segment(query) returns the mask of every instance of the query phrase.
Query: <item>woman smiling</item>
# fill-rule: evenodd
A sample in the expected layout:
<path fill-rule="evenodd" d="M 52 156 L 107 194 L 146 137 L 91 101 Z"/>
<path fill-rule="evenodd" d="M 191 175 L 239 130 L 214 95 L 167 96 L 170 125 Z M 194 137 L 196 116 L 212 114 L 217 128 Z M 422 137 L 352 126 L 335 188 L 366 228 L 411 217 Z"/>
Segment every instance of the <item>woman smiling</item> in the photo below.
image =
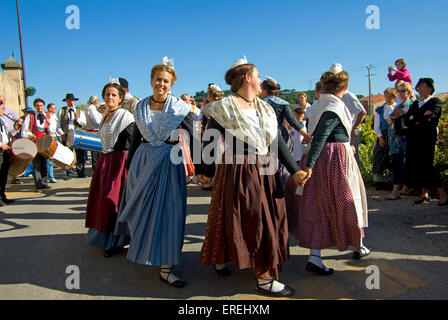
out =
<path fill-rule="evenodd" d="M 174 266 L 179 264 L 180 255 L 183 244 L 186 213 L 186 202 L 187 192 L 184 166 L 182 162 L 178 164 L 171 160 L 172 149 L 177 142 L 170 139 L 172 132 L 179 128 L 186 129 L 193 138 L 193 123 L 191 113 L 191 106 L 169 93 L 177 77 L 171 61 L 165 57 L 162 63 L 153 67 L 151 71 L 151 84 L 154 94 L 139 102 L 134 112 L 135 118 L 135 129 L 127 165 L 129 169 L 127 180 L 116 228 L 116 234 L 130 234 L 131 240 L 127 258 L 136 263 L 160 266 L 160 279 L 175 287 L 183 287 L 186 283 L 172 272 Z M 191 143 L 189 150 L 193 150 Z M 200 168 L 196 167 L 196 173 Z"/>
<path fill-rule="evenodd" d="M 127 149 L 129 148 L 133 130 L 134 116 L 126 110 L 120 108 L 120 104 L 125 95 L 123 89 L 117 84 L 110 83 L 105 86 L 102 92 L 102 96 L 105 101 L 108 111 L 107 115 L 103 118 L 99 128 L 99 134 L 103 148 L 96 165 L 91 182 L 86 214 L 86 227 L 90 228 L 87 237 L 87 244 L 107 249 L 104 253 L 105 257 L 109 257 L 115 253 L 118 249 L 123 247 L 129 242 L 129 238 L 116 236 L 113 234 L 119 207 L 127 172 L 125 165 L 127 157 Z"/>

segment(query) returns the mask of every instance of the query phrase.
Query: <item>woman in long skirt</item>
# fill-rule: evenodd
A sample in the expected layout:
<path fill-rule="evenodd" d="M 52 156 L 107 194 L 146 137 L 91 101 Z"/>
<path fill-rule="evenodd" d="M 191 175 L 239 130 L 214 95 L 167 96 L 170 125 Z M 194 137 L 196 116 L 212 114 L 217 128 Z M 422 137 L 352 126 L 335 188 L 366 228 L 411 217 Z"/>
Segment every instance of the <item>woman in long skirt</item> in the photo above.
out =
<path fill-rule="evenodd" d="M 229 270 L 225 263 L 231 260 L 238 269 L 252 268 L 257 278 L 257 289 L 264 294 L 280 297 L 294 295 L 294 290 L 278 281 L 278 272 L 285 261 L 289 258 L 288 231 L 283 193 L 278 172 L 269 169 L 265 161 L 270 158 L 270 153 L 276 151 L 272 146 L 278 142 L 278 153 L 280 160 L 289 170 L 297 184 L 302 183 L 298 168 L 283 139 L 279 136 L 275 113 L 271 106 L 257 97 L 261 90 L 258 70 L 245 59 L 240 59 L 229 70 L 226 75 L 226 83 L 230 85 L 233 94 L 209 107 L 210 120 L 208 124 L 208 130 L 215 130 L 213 141 L 218 146 L 223 136 L 226 146 L 223 161 L 219 164 L 209 212 L 205 238 L 200 255 L 200 264 L 208 265 L 213 264 L 218 273 L 228 275 Z M 210 170 L 210 166 L 204 165 L 205 176 L 200 179 L 210 180 L 214 172 Z M 207 155 L 206 151 L 210 143 L 204 140 L 204 159 L 205 164 Z M 277 162 L 271 158 L 270 165 Z"/>
<path fill-rule="evenodd" d="M 126 177 L 126 170 L 125 165 L 127 157 L 127 150 L 130 145 L 130 141 L 132 136 L 134 119 L 133 115 L 119 106 L 125 95 L 124 90 L 117 84 L 107 84 L 104 88 L 102 94 L 108 109 L 107 115 L 103 118 L 99 128 L 99 134 L 102 144 L 102 151 L 97 161 L 91 182 L 87 206 L 86 217 L 86 225 L 89 229 L 87 236 L 87 245 L 100 247 L 105 249 L 104 257 L 109 257 L 115 253 L 118 248 L 122 248 L 129 243 L 129 237 L 114 235 L 114 231 L 120 203 Z"/>
<path fill-rule="evenodd" d="M 350 142 L 350 134 L 352 127 L 350 113 L 341 99 L 348 86 L 348 75 L 344 70 L 338 73 L 326 72 L 321 76 L 322 91 L 318 102 L 315 106 L 309 120 L 309 131 L 313 138 L 309 152 L 302 159 L 300 165 L 307 174 L 307 181 L 304 187 L 303 195 L 296 195 L 293 181 L 289 180 L 286 187 L 288 210 L 288 220 L 290 231 L 298 240 L 300 246 L 311 249 L 306 270 L 322 275 L 330 275 L 335 271 L 323 265 L 321 257 L 321 250 L 327 248 L 336 246 L 341 252 L 351 246 L 355 249 L 354 258 L 359 258 L 366 255 L 370 252 L 362 243 L 363 229 L 367 227 L 367 208 L 366 193 L 360 172 L 354 157 L 354 152 Z"/>
<path fill-rule="evenodd" d="M 172 135 L 179 129 L 184 129 L 188 131 L 190 138 L 190 150 L 193 150 L 193 123 L 191 113 L 191 106 L 169 93 L 177 76 L 170 59 L 164 58 L 162 63 L 153 67 L 151 71 L 151 85 L 153 89 L 153 95 L 146 98 L 139 102 L 134 112 L 135 120 L 135 129 L 128 160 L 129 169 L 115 233 L 130 235 L 131 239 L 127 257 L 133 262 L 147 265 L 160 266 L 160 279 L 175 287 L 181 287 L 185 286 L 185 281 L 173 273 L 174 266 L 179 264 L 181 250 L 183 245 L 187 203 L 186 175 L 182 158 L 179 159 L 178 134 Z"/>

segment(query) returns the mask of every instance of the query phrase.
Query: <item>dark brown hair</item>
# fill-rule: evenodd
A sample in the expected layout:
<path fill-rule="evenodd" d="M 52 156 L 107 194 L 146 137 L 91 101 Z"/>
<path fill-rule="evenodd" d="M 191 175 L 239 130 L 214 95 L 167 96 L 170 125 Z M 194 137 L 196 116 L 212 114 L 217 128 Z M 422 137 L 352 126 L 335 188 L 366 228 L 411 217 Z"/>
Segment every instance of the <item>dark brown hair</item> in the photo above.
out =
<path fill-rule="evenodd" d="M 107 89 L 111 87 L 112 87 L 118 90 L 119 96 L 122 99 L 120 100 L 124 100 L 124 98 L 126 94 L 124 90 L 119 84 L 113 83 L 109 83 L 105 85 L 102 91 L 102 95 L 103 99 L 105 98 L 105 94 Z"/>
<path fill-rule="evenodd" d="M 33 106 L 37 105 L 35 104 L 39 102 L 40 102 L 44 104 L 45 106 L 45 101 L 44 100 L 40 98 L 36 98 L 33 102 Z"/>
<path fill-rule="evenodd" d="M 270 79 L 268 79 L 263 81 L 262 86 L 261 84 L 262 89 L 265 89 L 268 93 L 268 95 L 278 96 L 281 86 L 276 82 Z"/>
<path fill-rule="evenodd" d="M 320 81 L 320 82 L 322 86 L 322 93 L 326 93 L 335 94 L 339 92 L 340 92 L 346 88 L 348 84 L 349 76 L 347 72 L 346 71 L 342 71 L 336 74 L 335 74 L 331 72 L 326 72 L 321 76 Z"/>
<path fill-rule="evenodd" d="M 252 74 L 252 73 L 255 68 L 256 67 L 252 64 L 244 64 L 233 68 L 227 71 L 225 78 L 226 84 L 230 85 L 231 86 L 231 90 L 232 92 L 236 92 L 240 89 L 244 82 L 245 76 L 247 74 Z"/>

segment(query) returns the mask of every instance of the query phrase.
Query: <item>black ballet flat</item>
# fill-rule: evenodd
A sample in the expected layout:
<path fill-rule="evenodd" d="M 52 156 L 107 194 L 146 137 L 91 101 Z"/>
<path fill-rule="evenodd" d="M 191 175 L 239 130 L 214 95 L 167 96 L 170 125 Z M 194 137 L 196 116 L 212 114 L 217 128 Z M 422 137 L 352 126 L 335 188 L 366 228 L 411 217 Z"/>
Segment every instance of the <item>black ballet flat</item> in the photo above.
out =
<path fill-rule="evenodd" d="M 291 296 L 295 294 L 295 290 L 292 288 L 286 285 L 284 285 L 284 289 L 282 291 L 276 292 L 271 291 L 272 289 L 274 279 L 272 279 L 272 280 L 264 284 L 270 284 L 270 290 L 265 289 L 261 288 L 257 283 L 257 290 L 261 293 L 268 296 L 275 297 L 279 297 L 279 298 L 283 297 L 287 297 Z"/>
<path fill-rule="evenodd" d="M 167 283 L 172 286 L 178 288 L 183 288 L 185 286 L 186 282 L 183 280 L 177 280 L 173 282 L 169 282 L 169 281 L 164 279 L 160 274 L 159 276 L 160 280 Z"/>
<path fill-rule="evenodd" d="M 430 201 L 430 197 L 428 196 L 423 197 L 425 198 L 419 199 L 414 201 L 414 204 L 421 204 L 425 202 L 429 202 Z"/>
<path fill-rule="evenodd" d="M 332 268 L 328 268 L 328 270 L 327 270 L 316 265 L 310 262 L 307 262 L 306 269 L 306 271 L 314 273 L 318 275 L 323 275 L 327 276 L 332 274 L 334 273 L 334 269 Z"/>
<path fill-rule="evenodd" d="M 441 206 L 448 206 L 448 199 L 444 202 L 440 202 L 436 205 Z"/>
<path fill-rule="evenodd" d="M 118 249 L 116 248 L 112 248 L 114 249 L 109 249 L 105 250 L 104 255 L 104 257 L 108 258 L 109 257 L 110 257 L 114 255 L 118 252 Z"/>
<path fill-rule="evenodd" d="M 215 272 L 219 274 L 220 275 L 227 277 L 228 276 L 232 273 L 231 269 L 226 266 L 222 269 L 217 269 L 215 265 L 214 268 Z"/>
<path fill-rule="evenodd" d="M 186 282 L 183 280 L 179 279 L 173 282 L 170 282 L 167 280 L 169 278 L 169 274 L 171 274 L 174 267 L 170 267 L 172 268 L 161 268 L 160 272 L 166 274 L 168 274 L 167 279 L 165 279 L 159 273 L 159 277 L 161 281 L 165 282 L 172 286 L 176 288 L 182 288 L 185 286 Z"/>

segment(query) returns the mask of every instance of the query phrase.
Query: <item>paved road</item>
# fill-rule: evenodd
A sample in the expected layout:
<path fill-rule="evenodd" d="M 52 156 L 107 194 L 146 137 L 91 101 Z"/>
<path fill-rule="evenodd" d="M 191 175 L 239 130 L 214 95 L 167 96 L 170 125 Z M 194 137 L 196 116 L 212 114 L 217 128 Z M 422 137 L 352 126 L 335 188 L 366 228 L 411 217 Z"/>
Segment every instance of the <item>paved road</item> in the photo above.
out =
<path fill-rule="evenodd" d="M 222 278 L 209 267 L 198 264 L 199 253 L 204 236 L 211 193 L 200 189 L 197 185 L 189 185 L 188 212 L 184 246 L 178 274 L 188 281 L 184 289 L 174 289 L 158 279 L 158 268 L 138 265 L 127 260 L 125 251 L 110 258 L 104 258 L 102 249 L 85 246 L 85 235 L 84 218 L 90 178 L 74 178 L 68 181 L 58 180 L 51 190 L 35 191 L 31 178 L 23 178 L 25 185 L 7 185 L 7 195 L 17 200 L 14 204 L 0 207 L 0 299 L 245 299 L 268 299 L 257 294 L 251 270 L 235 271 L 229 278 Z M 337 270 L 331 277 L 320 277 L 304 272 L 308 251 L 300 248 L 294 238 L 290 238 L 291 256 L 280 275 L 282 280 L 296 289 L 296 295 L 290 299 L 447 299 L 448 292 L 448 207 L 443 208 L 436 206 L 437 200 L 421 205 L 413 205 L 413 196 L 395 201 L 382 200 L 386 193 L 368 189 L 370 226 L 366 233 L 367 238 L 365 242 L 374 252 L 361 261 L 352 260 L 350 251 L 340 252 L 334 249 L 322 250 L 326 265 Z M 80 288 L 71 290 L 66 288 L 66 281 L 73 273 L 66 273 L 66 267 L 76 265 L 80 272 Z M 375 284 L 366 272 L 372 265 L 379 268 L 379 289 L 368 289 L 366 283 Z M 56 178 L 62 177 L 61 170 L 56 170 Z"/>

